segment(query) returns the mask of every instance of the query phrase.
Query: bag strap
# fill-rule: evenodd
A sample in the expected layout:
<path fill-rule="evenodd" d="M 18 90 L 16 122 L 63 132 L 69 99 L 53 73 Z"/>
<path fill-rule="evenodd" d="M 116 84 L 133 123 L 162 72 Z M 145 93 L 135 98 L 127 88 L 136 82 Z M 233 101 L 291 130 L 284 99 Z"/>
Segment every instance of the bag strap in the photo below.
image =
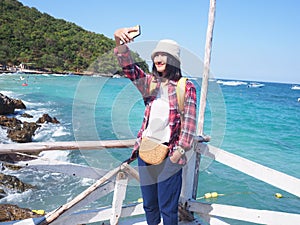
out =
<path fill-rule="evenodd" d="M 177 84 L 176 88 L 176 92 L 178 104 L 179 112 L 181 116 L 182 117 L 184 113 L 184 103 L 186 87 L 186 82 L 188 78 L 184 77 L 181 77 Z"/>
<path fill-rule="evenodd" d="M 189 79 L 186 77 L 181 77 L 177 83 L 176 89 L 176 93 L 178 104 L 178 106 L 179 112 L 181 116 L 181 120 L 183 119 L 184 111 L 184 103 L 186 87 L 186 81 Z M 154 78 L 152 78 L 150 85 L 149 92 L 151 95 L 156 88 L 157 84 L 158 83 L 153 82 L 154 80 Z"/>
<path fill-rule="evenodd" d="M 149 96 L 153 94 L 154 90 L 156 89 L 157 83 L 153 81 L 155 80 L 155 79 L 153 75 L 150 83 L 149 94 Z"/>

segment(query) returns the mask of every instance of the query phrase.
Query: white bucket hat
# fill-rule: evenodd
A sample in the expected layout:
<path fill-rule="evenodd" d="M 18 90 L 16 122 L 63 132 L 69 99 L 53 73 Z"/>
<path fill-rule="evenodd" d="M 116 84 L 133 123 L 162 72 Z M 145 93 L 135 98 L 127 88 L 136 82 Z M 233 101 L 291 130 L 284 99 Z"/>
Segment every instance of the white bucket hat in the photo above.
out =
<path fill-rule="evenodd" d="M 151 56 L 152 62 L 156 53 L 161 52 L 167 53 L 171 55 L 177 60 L 180 62 L 180 48 L 177 42 L 173 41 L 175 40 L 164 39 L 164 40 L 159 41 L 156 47 L 152 52 Z"/>

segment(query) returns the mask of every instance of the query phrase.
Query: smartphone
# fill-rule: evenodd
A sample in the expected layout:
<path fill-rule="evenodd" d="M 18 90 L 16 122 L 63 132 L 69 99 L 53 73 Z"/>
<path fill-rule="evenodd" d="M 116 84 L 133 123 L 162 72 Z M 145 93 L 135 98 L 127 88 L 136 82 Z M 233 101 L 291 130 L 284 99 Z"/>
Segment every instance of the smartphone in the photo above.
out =
<path fill-rule="evenodd" d="M 141 29 L 140 25 L 136 25 L 135 27 L 137 30 L 138 31 L 133 31 L 129 33 L 129 36 L 133 39 L 140 35 L 141 33 Z"/>

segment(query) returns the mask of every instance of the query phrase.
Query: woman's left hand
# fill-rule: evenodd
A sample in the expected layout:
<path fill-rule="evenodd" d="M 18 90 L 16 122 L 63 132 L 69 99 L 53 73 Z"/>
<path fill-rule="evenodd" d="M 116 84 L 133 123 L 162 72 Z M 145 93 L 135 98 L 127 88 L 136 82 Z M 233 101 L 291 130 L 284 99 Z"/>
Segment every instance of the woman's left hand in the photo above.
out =
<path fill-rule="evenodd" d="M 181 157 L 182 156 L 180 152 L 176 151 L 174 151 L 172 156 L 170 156 L 170 161 L 173 163 L 177 163 Z"/>

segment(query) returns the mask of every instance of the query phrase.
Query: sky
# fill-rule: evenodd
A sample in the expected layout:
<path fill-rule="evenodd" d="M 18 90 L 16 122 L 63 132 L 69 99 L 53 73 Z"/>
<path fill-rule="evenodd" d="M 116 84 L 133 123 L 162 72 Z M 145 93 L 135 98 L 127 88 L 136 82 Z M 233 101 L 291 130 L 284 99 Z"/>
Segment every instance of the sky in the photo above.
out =
<path fill-rule="evenodd" d="M 300 0 L 216 0 L 216 14 L 213 37 L 210 69 L 214 77 L 220 79 L 274 82 L 300 84 Z M 159 0 L 143 1 L 139 0 L 123 1 L 73 0 L 19 0 L 24 5 L 35 8 L 54 17 L 74 23 L 89 31 L 102 34 L 109 38 L 113 39 L 113 34 L 116 29 L 123 27 L 129 27 L 140 24 L 142 33 L 134 42 L 140 42 L 164 39 L 174 39 L 182 47 L 198 57 L 203 61 L 204 57 L 206 34 L 208 22 L 209 0 L 188 0 L 184 1 L 168 0 Z"/>

